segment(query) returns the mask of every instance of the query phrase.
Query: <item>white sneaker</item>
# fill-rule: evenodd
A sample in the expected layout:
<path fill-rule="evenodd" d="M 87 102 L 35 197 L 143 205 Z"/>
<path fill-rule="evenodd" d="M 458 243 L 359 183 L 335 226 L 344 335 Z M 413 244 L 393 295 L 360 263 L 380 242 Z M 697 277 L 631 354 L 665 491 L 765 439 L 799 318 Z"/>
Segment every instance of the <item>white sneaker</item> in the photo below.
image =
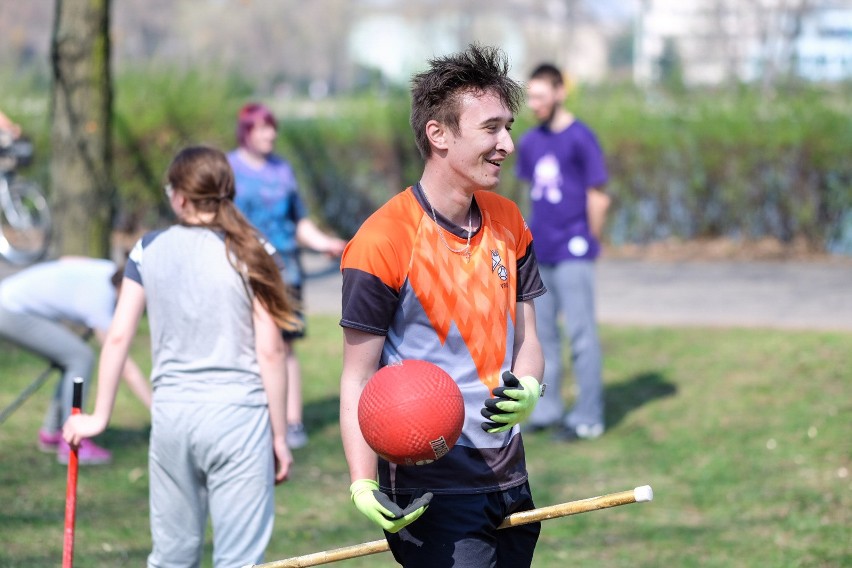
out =
<path fill-rule="evenodd" d="M 602 424 L 594 424 L 590 425 L 584 424 L 580 424 L 575 427 L 578 437 L 585 439 L 594 439 L 598 438 L 603 434 L 604 428 Z"/>

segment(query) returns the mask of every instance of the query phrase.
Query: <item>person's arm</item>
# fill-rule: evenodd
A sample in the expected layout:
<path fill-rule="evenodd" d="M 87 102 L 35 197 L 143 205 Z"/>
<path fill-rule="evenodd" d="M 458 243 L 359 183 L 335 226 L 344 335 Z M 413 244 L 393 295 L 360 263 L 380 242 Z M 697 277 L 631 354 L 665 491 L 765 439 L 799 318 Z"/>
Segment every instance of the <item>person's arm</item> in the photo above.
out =
<path fill-rule="evenodd" d="M 275 478 L 276 485 L 287 479 L 292 461 L 292 455 L 286 443 L 286 422 L 287 378 L 285 358 L 288 349 L 276 324 L 268 312 L 256 298 L 253 307 L 253 319 L 258 363 L 262 381 L 268 400 L 269 416 L 273 439 L 273 449 L 276 461 Z"/>
<path fill-rule="evenodd" d="M 345 240 L 329 235 L 321 231 L 317 225 L 307 217 L 304 217 L 298 221 L 296 228 L 296 240 L 301 245 L 316 251 L 325 253 L 331 256 L 338 257 L 342 254 L 346 244 Z"/>
<path fill-rule="evenodd" d="M 590 232 L 596 239 L 600 240 L 602 236 L 606 218 L 607 212 L 611 202 L 611 198 L 599 187 L 592 187 L 587 189 L 587 215 Z"/>
<path fill-rule="evenodd" d="M 486 400 L 480 414 L 487 420 L 480 425 L 487 433 L 496 434 L 508 431 L 518 424 L 528 419 L 534 410 L 542 393 L 542 376 L 544 368 L 543 354 L 537 337 L 535 325 L 535 313 L 533 300 L 518 303 L 516 311 L 516 331 L 513 349 L 513 366 L 511 371 L 505 371 L 502 375 L 502 385 L 492 390 L 494 397 Z"/>
<path fill-rule="evenodd" d="M 121 375 L 127 384 L 131 391 L 146 407 L 150 409 L 152 401 L 151 387 L 147 379 L 136 362 L 128 355 L 122 370 Z M 102 347 L 105 343 L 107 335 L 105 331 L 96 329 L 95 334 Z"/>
<path fill-rule="evenodd" d="M 481 414 L 488 420 L 481 424 L 486 432 L 495 434 L 508 431 L 516 425 L 528 419 L 534 410 L 543 391 L 541 386 L 544 367 L 543 355 L 536 331 L 535 322 L 535 310 L 533 300 L 518 303 L 516 310 L 516 321 L 515 342 L 513 348 L 513 365 L 511 371 L 505 371 L 502 376 L 502 385 L 492 390 L 494 397 L 485 401 Z"/>
<path fill-rule="evenodd" d="M 344 452 L 349 468 L 351 481 L 376 478 L 378 460 L 376 455 L 363 438 L 358 420 L 358 405 L 362 391 L 367 382 L 378 369 L 381 352 L 385 341 L 384 336 L 375 335 L 349 328 L 344 328 L 344 343 L 343 366 L 340 385 L 340 427 Z"/>
<path fill-rule="evenodd" d="M 94 412 L 90 414 L 71 415 L 63 426 L 63 439 L 74 447 L 84 438 L 90 438 L 104 431 L 111 417 L 118 385 L 131 343 L 136 333 L 137 326 L 145 307 L 145 289 L 135 281 L 125 278 L 120 293 L 112 323 L 105 339 L 99 360 L 97 394 Z"/>
<path fill-rule="evenodd" d="M 351 484 L 350 495 L 354 505 L 365 516 L 386 531 L 395 533 L 416 520 L 424 513 L 432 497 L 432 493 L 426 493 L 413 501 L 403 510 L 379 489 L 376 479 L 378 460 L 376 455 L 363 438 L 358 420 L 358 403 L 365 385 L 377 370 L 385 337 L 358 331 L 350 328 L 344 328 L 344 351 L 340 401 L 340 427 L 345 456 L 349 467 Z"/>
<path fill-rule="evenodd" d="M 541 384 L 544 368 L 544 358 L 536 330 L 536 322 L 535 309 L 533 300 L 519 302 L 516 309 L 516 322 L 515 341 L 513 349 L 514 361 L 512 371 L 516 376 L 531 376 L 537 379 Z"/>

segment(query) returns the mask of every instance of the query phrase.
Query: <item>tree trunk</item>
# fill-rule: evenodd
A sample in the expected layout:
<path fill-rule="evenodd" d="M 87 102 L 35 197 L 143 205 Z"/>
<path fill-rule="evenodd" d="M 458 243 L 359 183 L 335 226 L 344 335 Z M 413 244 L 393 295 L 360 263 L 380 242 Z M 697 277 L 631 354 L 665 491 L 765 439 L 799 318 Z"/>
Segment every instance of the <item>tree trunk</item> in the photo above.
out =
<path fill-rule="evenodd" d="M 52 156 L 50 165 L 52 206 L 54 221 L 54 253 L 109 257 L 111 227 L 113 218 L 115 189 L 112 177 L 111 126 L 112 93 L 111 88 L 109 26 L 109 0 L 56 0 L 51 50 L 53 79 L 52 92 Z"/>

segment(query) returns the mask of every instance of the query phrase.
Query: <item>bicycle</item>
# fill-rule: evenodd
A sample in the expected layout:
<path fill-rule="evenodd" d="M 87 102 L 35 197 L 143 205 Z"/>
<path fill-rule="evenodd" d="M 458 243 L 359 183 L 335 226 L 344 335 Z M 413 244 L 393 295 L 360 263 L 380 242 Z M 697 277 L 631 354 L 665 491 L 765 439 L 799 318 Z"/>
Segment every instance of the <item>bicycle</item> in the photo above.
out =
<path fill-rule="evenodd" d="M 0 257 L 15 265 L 27 265 L 42 259 L 46 253 L 50 242 L 52 227 L 50 213 L 47 201 L 40 187 L 35 183 L 16 174 L 18 169 L 29 164 L 33 155 L 33 144 L 25 138 L 13 139 L 8 132 L 0 131 Z"/>

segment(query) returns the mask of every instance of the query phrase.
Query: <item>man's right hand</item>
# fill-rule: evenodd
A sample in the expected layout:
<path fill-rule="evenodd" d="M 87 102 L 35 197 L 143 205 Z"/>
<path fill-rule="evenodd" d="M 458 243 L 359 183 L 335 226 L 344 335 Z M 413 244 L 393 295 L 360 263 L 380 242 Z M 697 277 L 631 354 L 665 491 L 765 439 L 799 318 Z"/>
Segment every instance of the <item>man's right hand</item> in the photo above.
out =
<path fill-rule="evenodd" d="M 426 509 L 432 497 L 432 493 L 426 493 L 415 499 L 403 510 L 385 494 L 379 491 L 377 481 L 370 479 L 361 479 L 352 483 L 350 487 L 351 498 L 357 509 L 369 519 L 377 524 L 387 532 L 395 533 L 414 521 L 421 516 Z"/>

